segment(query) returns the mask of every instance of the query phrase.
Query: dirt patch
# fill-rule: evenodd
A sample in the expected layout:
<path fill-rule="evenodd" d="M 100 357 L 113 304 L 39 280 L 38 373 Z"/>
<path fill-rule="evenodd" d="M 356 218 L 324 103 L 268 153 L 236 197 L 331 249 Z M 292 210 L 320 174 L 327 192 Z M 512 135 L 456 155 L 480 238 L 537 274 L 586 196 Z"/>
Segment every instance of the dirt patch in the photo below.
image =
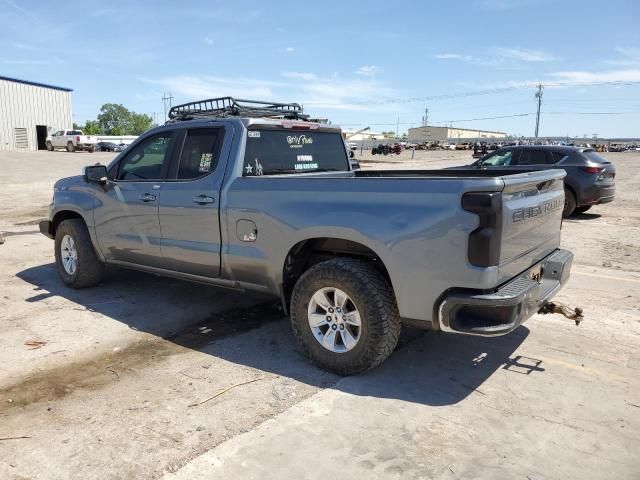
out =
<path fill-rule="evenodd" d="M 198 349 L 216 340 L 248 331 L 257 328 L 266 323 L 282 318 L 282 311 L 277 303 L 270 302 L 249 308 L 233 309 L 214 315 L 202 322 L 171 336 L 139 342 L 117 351 L 101 354 L 88 361 L 70 363 L 61 367 L 38 372 L 19 383 L 0 389 L 0 414 L 7 411 L 34 403 L 57 400 L 79 390 L 92 390 L 99 389 L 115 381 L 119 381 L 122 376 L 133 374 L 166 357 L 182 353 L 190 349 Z"/>

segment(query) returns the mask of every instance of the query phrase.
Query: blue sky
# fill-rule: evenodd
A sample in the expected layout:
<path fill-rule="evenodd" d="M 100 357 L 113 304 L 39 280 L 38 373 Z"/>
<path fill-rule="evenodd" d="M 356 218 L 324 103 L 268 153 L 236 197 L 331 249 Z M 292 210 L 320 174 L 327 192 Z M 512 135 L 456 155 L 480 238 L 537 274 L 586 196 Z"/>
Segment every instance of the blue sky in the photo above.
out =
<path fill-rule="evenodd" d="M 349 128 L 370 125 L 372 130 L 395 130 L 399 118 L 401 131 L 418 124 L 428 106 L 430 123 L 459 125 L 532 136 L 535 119 L 534 82 L 563 85 L 545 87 L 540 135 L 640 136 L 640 0 L 579 1 L 543 0 L 394 1 L 211 1 L 99 2 L 66 0 L 59 8 L 49 2 L 29 0 L 0 0 L 0 74 L 73 88 L 74 120 L 79 123 L 95 118 L 102 103 L 118 102 L 133 110 L 163 117 L 162 93 L 173 92 L 174 104 L 206 97 L 230 95 L 249 98 L 301 102 L 308 112 Z M 433 98 L 496 89 L 500 92 L 454 98 Z M 631 85 L 585 85 L 597 82 L 637 82 Z M 517 117 L 467 121 L 471 119 L 513 116 Z"/>

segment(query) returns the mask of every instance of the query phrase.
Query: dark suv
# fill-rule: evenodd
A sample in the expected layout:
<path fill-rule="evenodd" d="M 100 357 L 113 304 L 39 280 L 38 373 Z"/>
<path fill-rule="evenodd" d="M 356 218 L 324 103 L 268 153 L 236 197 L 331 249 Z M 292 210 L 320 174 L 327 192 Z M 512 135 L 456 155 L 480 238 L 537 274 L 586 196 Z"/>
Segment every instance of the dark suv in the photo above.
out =
<path fill-rule="evenodd" d="M 594 205 L 613 201 L 615 192 L 615 168 L 613 164 L 602 157 L 592 148 L 583 148 L 564 146 L 510 146 L 502 148 L 479 159 L 469 166 L 486 169 L 498 169 L 502 170 L 506 167 L 523 168 L 530 170 L 540 170 L 552 168 L 564 169 L 567 173 L 565 180 L 565 205 L 562 216 L 566 217 L 574 213 L 584 213 Z"/>

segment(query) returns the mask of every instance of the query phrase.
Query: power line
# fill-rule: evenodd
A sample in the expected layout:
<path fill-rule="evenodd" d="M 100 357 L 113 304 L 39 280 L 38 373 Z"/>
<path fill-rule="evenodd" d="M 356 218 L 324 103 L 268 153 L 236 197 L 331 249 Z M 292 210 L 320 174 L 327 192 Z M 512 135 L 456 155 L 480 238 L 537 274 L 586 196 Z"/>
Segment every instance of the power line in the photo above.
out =
<path fill-rule="evenodd" d="M 407 97 L 405 98 L 399 97 L 373 101 L 348 102 L 353 105 L 365 106 L 391 104 L 398 103 L 405 103 L 426 102 L 436 100 L 443 100 L 495 94 L 536 87 L 540 85 L 543 87 L 565 87 L 574 86 L 578 87 L 585 86 L 623 86 L 640 85 L 640 80 L 636 81 L 613 81 L 591 82 L 560 82 L 538 83 L 524 83 L 506 87 L 502 87 L 451 94 L 444 94 L 420 97 Z M 324 105 L 343 105 L 339 103 L 329 104 L 324 103 Z M 306 104 L 313 104 L 308 102 Z"/>

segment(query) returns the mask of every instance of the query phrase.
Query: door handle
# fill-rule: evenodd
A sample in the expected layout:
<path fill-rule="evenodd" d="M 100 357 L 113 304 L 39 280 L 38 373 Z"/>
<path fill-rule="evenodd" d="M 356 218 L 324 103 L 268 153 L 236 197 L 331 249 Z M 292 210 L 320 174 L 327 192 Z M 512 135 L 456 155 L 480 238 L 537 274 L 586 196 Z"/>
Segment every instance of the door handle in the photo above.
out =
<path fill-rule="evenodd" d="M 138 198 L 140 198 L 138 199 L 144 202 L 149 202 L 154 201 L 156 200 L 156 196 L 148 193 L 143 193 L 145 194 L 141 194 Z"/>
<path fill-rule="evenodd" d="M 210 204 L 214 203 L 214 199 L 215 198 L 204 195 L 199 195 L 201 196 L 196 196 L 192 198 L 193 203 L 196 203 L 201 205 Z"/>

